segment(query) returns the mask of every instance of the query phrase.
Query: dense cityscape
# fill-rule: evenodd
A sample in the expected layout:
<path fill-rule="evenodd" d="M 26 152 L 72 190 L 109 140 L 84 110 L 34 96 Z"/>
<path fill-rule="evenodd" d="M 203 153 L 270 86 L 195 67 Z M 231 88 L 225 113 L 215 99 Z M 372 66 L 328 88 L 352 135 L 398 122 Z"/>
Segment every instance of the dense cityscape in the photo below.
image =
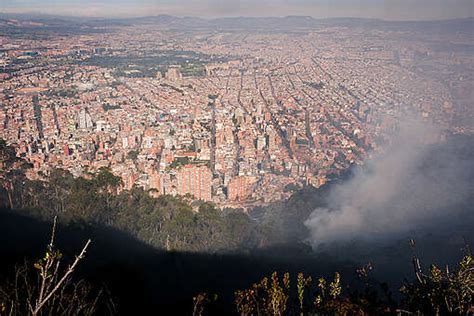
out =
<path fill-rule="evenodd" d="M 1 37 L 0 136 L 15 147 L 19 156 L 26 158 L 33 166 L 30 177 L 40 177 L 53 168 L 63 168 L 79 176 L 107 167 L 123 179 L 123 189 L 141 186 L 155 194 L 188 195 L 192 198 L 215 202 L 218 206 L 243 207 L 262 205 L 289 197 L 295 189 L 308 185 L 319 187 L 354 163 L 358 163 L 383 140 L 384 134 L 394 129 L 402 114 L 411 113 L 444 127 L 448 133 L 472 134 L 473 111 L 471 106 L 474 62 L 471 52 L 472 32 L 447 33 L 420 34 L 419 29 L 378 27 L 369 30 L 363 25 L 328 24 L 312 28 L 300 27 L 297 17 L 295 29 L 270 32 L 232 29 L 210 30 L 203 28 L 180 30 L 171 23 L 178 18 L 158 16 L 156 24 L 138 20 L 128 25 L 109 25 L 94 27 L 94 31 L 64 36 L 53 32 L 37 39 L 8 34 L 8 26 L 45 29 L 48 22 L 24 22 L 13 19 L 0 21 L 7 29 Z"/>

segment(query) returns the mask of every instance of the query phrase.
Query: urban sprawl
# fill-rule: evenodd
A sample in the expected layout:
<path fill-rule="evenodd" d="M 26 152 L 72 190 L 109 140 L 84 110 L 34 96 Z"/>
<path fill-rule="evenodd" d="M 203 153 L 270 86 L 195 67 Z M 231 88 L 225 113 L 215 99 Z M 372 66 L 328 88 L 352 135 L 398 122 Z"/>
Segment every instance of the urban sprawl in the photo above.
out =
<path fill-rule="evenodd" d="M 3 33 L 0 39 L 0 137 L 16 148 L 17 154 L 31 162 L 30 178 L 41 178 L 53 168 L 64 168 L 76 176 L 86 176 L 104 167 L 122 179 L 124 191 L 139 185 L 155 195 L 166 194 L 187 196 L 191 199 L 211 201 L 222 207 L 245 207 L 261 205 L 289 197 L 295 189 L 308 185 L 319 187 L 355 163 L 359 163 L 371 152 L 378 149 L 386 134 L 394 128 L 402 117 L 413 116 L 435 123 L 450 133 L 469 134 L 474 132 L 473 126 L 466 123 L 472 121 L 473 54 L 461 48 L 473 39 L 462 33 L 444 38 L 442 33 L 425 34 L 421 31 L 329 25 L 318 28 L 300 29 L 294 32 L 261 32 L 249 30 L 181 30 L 149 24 L 119 25 L 84 34 L 56 34 L 35 38 L 16 37 Z M 12 19 L 3 23 L 23 23 Z"/>

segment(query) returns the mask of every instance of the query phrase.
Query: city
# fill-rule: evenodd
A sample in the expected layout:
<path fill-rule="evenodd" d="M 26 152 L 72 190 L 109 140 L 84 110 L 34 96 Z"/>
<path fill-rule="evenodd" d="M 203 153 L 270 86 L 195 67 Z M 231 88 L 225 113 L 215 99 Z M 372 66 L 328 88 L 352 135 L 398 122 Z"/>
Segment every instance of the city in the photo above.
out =
<path fill-rule="evenodd" d="M 124 191 L 139 186 L 155 195 L 167 194 L 214 202 L 217 206 L 248 209 L 288 198 L 297 189 L 310 185 L 318 188 L 354 164 L 359 164 L 372 151 L 376 152 L 387 134 L 395 128 L 402 117 L 408 113 L 443 127 L 446 133 L 470 135 L 474 132 L 472 100 L 473 70 L 472 32 L 438 33 L 428 27 L 424 35 L 417 27 L 377 24 L 368 26 L 361 22 L 319 23 L 305 17 L 291 19 L 289 29 L 262 32 L 224 25 L 217 30 L 209 26 L 179 27 L 180 18 L 158 16 L 154 22 L 137 19 L 123 25 L 104 22 L 84 31 L 65 35 L 53 32 L 42 37 L 10 35 L 7 27 L 15 26 L 38 32 L 49 23 L 5 19 L 0 22 L 6 28 L 0 38 L 0 125 L 0 137 L 15 147 L 18 155 L 32 163 L 29 178 L 40 178 L 54 168 L 66 169 L 76 176 L 83 176 L 105 167 L 121 178 Z M 317 26 L 306 26 L 308 19 Z"/>

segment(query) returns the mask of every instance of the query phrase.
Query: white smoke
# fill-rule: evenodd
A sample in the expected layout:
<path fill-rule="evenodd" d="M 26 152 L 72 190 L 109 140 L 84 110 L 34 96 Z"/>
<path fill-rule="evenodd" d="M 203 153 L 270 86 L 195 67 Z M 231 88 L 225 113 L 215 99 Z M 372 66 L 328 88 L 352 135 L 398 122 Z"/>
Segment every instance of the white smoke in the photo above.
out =
<path fill-rule="evenodd" d="M 354 177 L 332 189 L 327 200 L 328 208 L 317 208 L 305 223 L 311 233 L 310 242 L 315 249 L 325 244 L 358 240 L 377 241 L 399 236 L 442 220 L 446 217 L 456 215 L 457 210 L 453 205 L 469 197 L 469 186 L 463 174 L 463 162 L 448 152 L 443 153 L 443 158 L 437 160 L 435 169 L 422 166 L 430 161 L 430 145 L 425 140 L 435 138 L 438 133 L 436 128 L 420 122 L 402 124 L 382 153 L 375 155 L 356 171 Z"/>

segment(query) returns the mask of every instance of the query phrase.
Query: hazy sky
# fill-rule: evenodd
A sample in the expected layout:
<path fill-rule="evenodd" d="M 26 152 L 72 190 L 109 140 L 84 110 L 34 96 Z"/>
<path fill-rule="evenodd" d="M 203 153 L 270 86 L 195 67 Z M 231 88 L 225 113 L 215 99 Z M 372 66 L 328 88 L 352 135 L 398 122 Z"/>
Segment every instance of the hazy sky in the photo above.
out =
<path fill-rule="evenodd" d="M 395 20 L 412 20 L 443 19 L 473 16 L 474 0 L 173 0 L 34 0 L 0 0 L 0 12 L 28 12 L 69 15 L 96 16 L 136 16 L 166 14 L 208 17 L 239 16 L 268 16 L 309 15 L 315 17 L 370 17 Z"/>

